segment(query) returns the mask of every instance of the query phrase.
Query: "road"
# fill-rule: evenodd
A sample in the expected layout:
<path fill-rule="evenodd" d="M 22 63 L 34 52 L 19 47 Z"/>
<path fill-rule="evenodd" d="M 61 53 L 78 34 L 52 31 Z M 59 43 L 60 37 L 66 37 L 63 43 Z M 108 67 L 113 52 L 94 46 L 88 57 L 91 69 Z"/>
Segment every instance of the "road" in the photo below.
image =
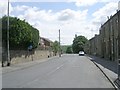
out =
<path fill-rule="evenodd" d="M 62 57 L 58 58 L 54 58 L 44 62 L 40 63 L 39 63 L 28 68 L 21 69 L 16 71 L 5 73 L 4 73 L 2 77 L 3 81 L 3 88 L 113 88 L 111 84 L 97 67 L 85 56 L 71 55 L 63 55 Z"/>

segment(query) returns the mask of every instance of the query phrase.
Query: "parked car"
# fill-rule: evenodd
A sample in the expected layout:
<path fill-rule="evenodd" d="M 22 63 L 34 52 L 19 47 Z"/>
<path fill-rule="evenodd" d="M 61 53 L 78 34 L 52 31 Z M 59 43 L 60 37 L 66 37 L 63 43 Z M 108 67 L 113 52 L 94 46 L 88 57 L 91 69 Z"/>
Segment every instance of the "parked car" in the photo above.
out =
<path fill-rule="evenodd" d="M 84 54 L 84 51 L 79 51 L 79 56 L 84 56 L 85 52 Z"/>

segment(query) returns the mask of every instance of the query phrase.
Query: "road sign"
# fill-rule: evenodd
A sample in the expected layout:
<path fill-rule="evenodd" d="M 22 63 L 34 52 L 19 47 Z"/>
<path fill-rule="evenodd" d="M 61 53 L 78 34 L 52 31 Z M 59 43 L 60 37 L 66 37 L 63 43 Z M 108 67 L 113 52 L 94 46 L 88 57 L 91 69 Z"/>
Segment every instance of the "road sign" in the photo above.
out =
<path fill-rule="evenodd" d="M 33 48 L 34 47 L 30 44 L 28 47 L 28 49 L 30 52 Z"/>

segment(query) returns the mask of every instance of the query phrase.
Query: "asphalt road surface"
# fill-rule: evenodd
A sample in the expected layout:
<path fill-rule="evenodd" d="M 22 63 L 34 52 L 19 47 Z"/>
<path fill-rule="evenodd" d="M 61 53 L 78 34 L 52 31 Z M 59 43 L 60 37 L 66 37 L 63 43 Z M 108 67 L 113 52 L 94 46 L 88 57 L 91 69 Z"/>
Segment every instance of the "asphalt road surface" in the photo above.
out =
<path fill-rule="evenodd" d="M 49 60 L 32 66 L 28 68 L 21 69 L 16 71 L 5 73 L 4 73 L 2 77 L 3 81 L 2 84 L 3 88 L 113 88 L 111 84 L 97 67 L 85 56 L 71 55 L 63 55 L 62 57 L 58 58 L 54 58 Z"/>

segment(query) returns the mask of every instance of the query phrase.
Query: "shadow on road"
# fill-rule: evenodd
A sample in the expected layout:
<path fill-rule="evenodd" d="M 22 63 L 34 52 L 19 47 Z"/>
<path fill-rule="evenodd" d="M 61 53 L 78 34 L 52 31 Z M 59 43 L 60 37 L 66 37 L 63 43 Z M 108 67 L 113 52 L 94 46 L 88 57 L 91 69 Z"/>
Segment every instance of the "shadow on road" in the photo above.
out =
<path fill-rule="evenodd" d="M 92 59 L 90 60 L 92 60 L 101 65 L 105 68 L 106 68 L 112 71 L 117 74 L 117 62 L 108 60 L 94 56 L 87 55 Z"/>

